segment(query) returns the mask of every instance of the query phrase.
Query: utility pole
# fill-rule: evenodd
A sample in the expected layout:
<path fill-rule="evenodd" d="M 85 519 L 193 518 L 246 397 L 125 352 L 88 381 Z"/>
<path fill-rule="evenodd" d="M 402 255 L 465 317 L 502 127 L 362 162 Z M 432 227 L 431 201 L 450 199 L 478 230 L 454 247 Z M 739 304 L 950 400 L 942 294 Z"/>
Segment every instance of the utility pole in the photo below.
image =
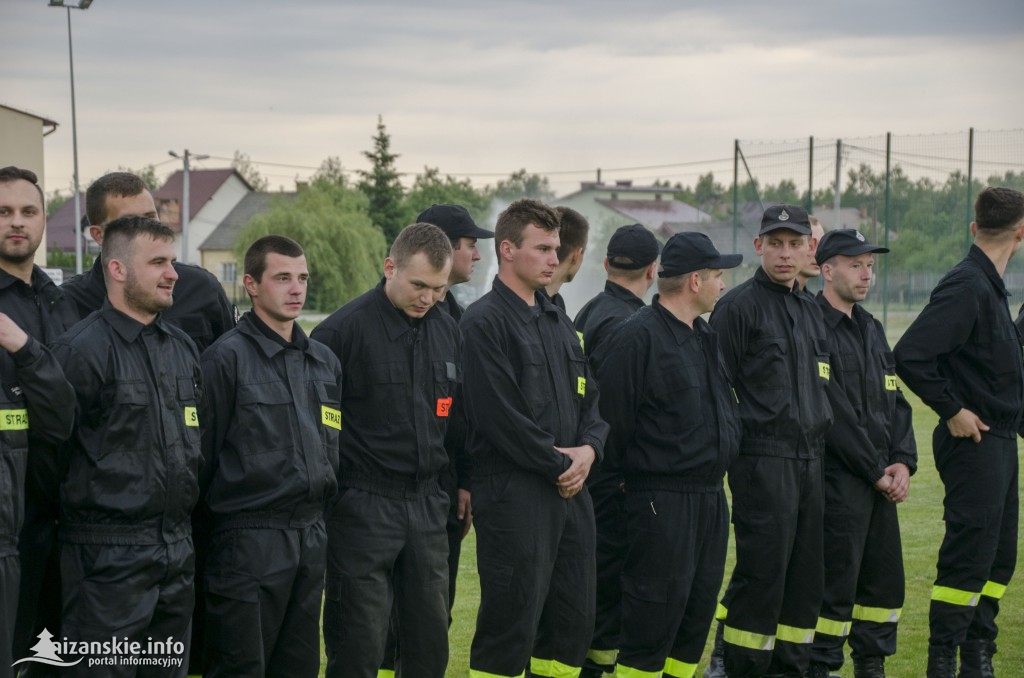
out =
<path fill-rule="evenodd" d="M 180 212 L 182 240 L 181 238 L 182 250 L 180 260 L 183 263 L 189 263 L 188 234 L 190 214 L 190 158 L 199 161 L 209 158 L 208 155 L 192 155 L 189 150 L 185 149 L 183 155 L 180 155 L 174 151 L 169 151 L 169 155 L 183 160 L 184 167 L 183 176 L 183 194 Z"/>

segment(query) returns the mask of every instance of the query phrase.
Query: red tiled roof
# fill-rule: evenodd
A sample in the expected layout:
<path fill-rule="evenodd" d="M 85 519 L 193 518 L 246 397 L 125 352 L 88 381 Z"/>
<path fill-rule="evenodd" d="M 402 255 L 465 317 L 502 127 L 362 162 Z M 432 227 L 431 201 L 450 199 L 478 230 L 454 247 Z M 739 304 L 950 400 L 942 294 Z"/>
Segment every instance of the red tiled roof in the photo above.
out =
<path fill-rule="evenodd" d="M 237 176 L 246 186 L 249 190 L 253 190 L 246 180 L 232 168 L 225 169 L 198 169 L 190 170 L 190 202 L 189 219 L 194 219 L 203 206 L 207 203 L 227 180 L 233 175 Z M 158 205 L 163 200 L 172 200 L 179 204 L 183 198 L 183 170 L 179 170 L 172 174 L 161 188 L 153 192 L 153 196 Z M 176 230 L 180 230 L 180 208 L 167 213 L 161 213 L 162 221 Z"/>

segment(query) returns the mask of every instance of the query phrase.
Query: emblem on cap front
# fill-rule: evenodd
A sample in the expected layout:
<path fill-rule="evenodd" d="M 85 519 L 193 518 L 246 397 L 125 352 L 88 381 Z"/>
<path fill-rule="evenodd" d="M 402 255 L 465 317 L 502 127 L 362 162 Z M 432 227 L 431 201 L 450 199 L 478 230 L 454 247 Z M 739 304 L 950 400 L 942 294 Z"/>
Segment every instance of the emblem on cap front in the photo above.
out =
<path fill-rule="evenodd" d="M 866 240 L 864 236 L 858 231 L 856 231 L 855 234 L 856 238 L 860 241 L 863 242 Z"/>
<path fill-rule="evenodd" d="M 779 222 L 780 221 L 787 221 L 790 217 L 788 213 L 783 209 L 780 213 L 778 217 Z"/>

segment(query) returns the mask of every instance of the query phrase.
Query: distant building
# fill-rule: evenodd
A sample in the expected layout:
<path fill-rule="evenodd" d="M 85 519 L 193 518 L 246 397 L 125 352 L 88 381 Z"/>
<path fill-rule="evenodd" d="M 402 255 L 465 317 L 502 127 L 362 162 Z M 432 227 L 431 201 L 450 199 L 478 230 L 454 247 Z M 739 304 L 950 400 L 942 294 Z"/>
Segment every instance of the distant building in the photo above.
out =
<path fill-rule="evenodd" d="M 200 246 L 245 196 L 254 190 L 235 169 L 194 169 L 190 171 L 190 198 L 188 242 L 188 251 L 183 254 L 180 236 L 176 238 L 176 250 L 179 260 L 194 264 L 200 264 Z M 172 174 L 161 188 L 153 193 L 160 221 L 169 226 L 179 235 L 182 227 L 181 206 L 183 198 L 183 171 L 179 170 Z"/>
<path fill-rule="evenodd" d="M 46 117 L 0 103 L 0 150 L 2 150 L 2 166 L 12 165 L 33 171 L 38 176 L 40 185 L 44 187 L 44 155 L 43 138 L 57 130 L 58 123 Z M 50 238 L 46 238 L 36 254 L 35 262 L 43 267 L 46 262 L 46 252 Z"/>
<path fill-rule="evenodd" d="M 246 301 L 246 295 L 242 284 L 243 262 L 239 261 L 235 249 L 236 240 L 242 229 L 249 224 L 256 215 L 266 211 L 274 200 L 287 200 L 293 198 L 297 193 L 283 193 L 249 192 L 243 197 L 199 246 L 201 258 L 198 263 L 217 277 L 223 286 L 227 297 L 234 302 Z"/>

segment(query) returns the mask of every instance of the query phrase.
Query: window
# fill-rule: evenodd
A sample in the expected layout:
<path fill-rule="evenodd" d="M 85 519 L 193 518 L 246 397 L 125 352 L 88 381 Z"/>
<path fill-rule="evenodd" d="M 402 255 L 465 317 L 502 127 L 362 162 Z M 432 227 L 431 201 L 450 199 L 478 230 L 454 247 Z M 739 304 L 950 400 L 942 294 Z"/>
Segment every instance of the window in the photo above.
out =
<path fill-rule="evenodd" d="M 221 267 L 221 281 L 225 283 L 232 283 L 236 282 L 237 268 L 236 262 L 222 262 Z"/>

